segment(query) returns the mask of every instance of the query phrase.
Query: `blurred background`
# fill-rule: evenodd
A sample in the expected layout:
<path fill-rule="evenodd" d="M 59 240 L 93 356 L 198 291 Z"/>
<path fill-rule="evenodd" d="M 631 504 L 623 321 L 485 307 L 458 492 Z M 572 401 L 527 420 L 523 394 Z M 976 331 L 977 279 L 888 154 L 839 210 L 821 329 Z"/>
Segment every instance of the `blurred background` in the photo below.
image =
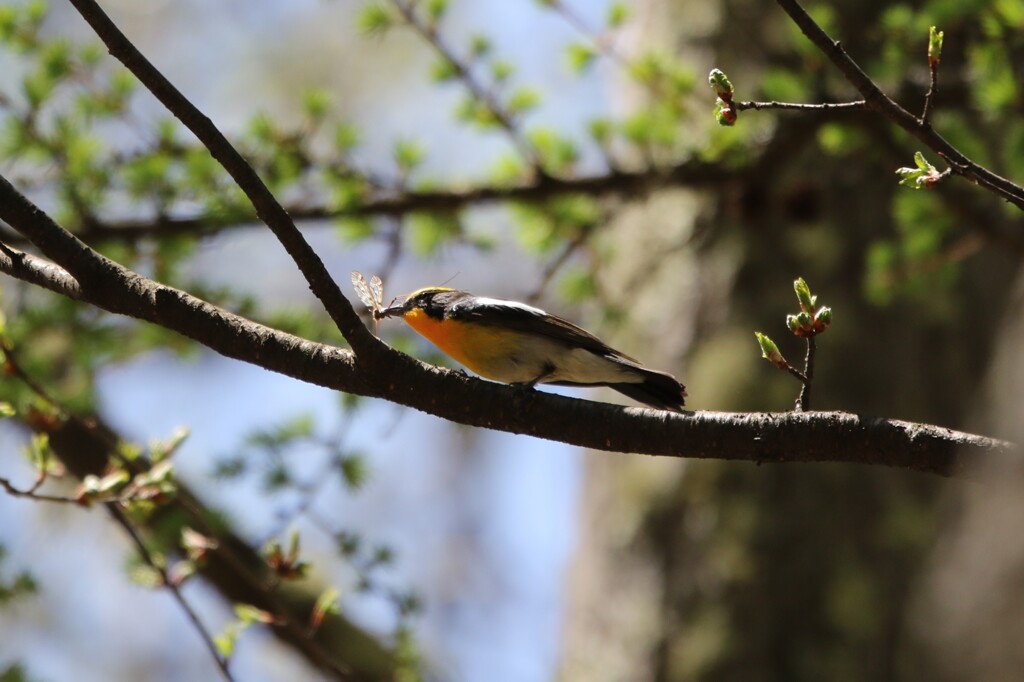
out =
<path fill-rule="evenodd" d="M 432 283 L 531 302 L 582 324 L 625 352 L 684 381 L 692 410 L 790 410 L 799 388 L 792 378 L 762 360 L 752 332 L 769 333 L 795 365 L 804 352 L 783 321 L 796 307 L 791 282 L 802 275 L 837 319 L 820 341 L 813 406 L 918 421 L 1020 440 L 1023 228 L 1018 209 L 957 178 L 930 192 L 899 187 L 894 170 L 911 164 L 919 144 L 871 113 L 742 112 L 735 128 L 718 127 L 705 74 L 717 66 L 731 76 L 738 100 L 847 101 L 855 94 L 774 4 L 737 0 L 356 2 L 348 0 L 105 1 L 102 6 L 158 68 L 236 142 L 289 210 L 347 293 L 350 271 L 383 275 L 386 299 Z M 299 533 L 309 593 L 336 586 L 343 614 L 383 664 L 366 678 L 449 680 L 1012 680 L 1024 669 L 1024 549 L 1022 471 L 998 471 L 980 485 L 876 467 L 695 462 L 581 451 L 558 444 L 457 426 L 380 401 L 354 400 L 215 355 L 173 335 L 66 301 L 4 277 L 3 304 L 12 356 L 69 410 L 94 416 L 121 439 L 143 447 L 186 426 L 190 432 L 174 457 L 176 478 L 252 548 Z M 319 341 L 342 344 L 290 260 L 206 153 L 109 56 L 66 3 L 5 2 L 0 9 L 0 172 L 70 229 L 120 263 L 254 319 Z M 155 587 L 127 537 L 100 505 L 86 509 L 0 495 L 0 673 L 5 680 L 215 679 L 217 672 L 202 640 L 168 592 Z M 809 11 L 896 100 L 916 113 L 928 88 L 927 27 L 946 31 L 934 126 L 975 160 L 1010 179 L 1024 179 L 1024 129 L 1019 75 L 1024 65 L 1024 1 L 843 2 L 808 4 Z M 238 634 L 230 664 L 237 680 L 333 679 L 258 624 Z M 32 485 L 31 421 L 15 417 L 0 429 L 0 476 L 25 489 Z M 212 583 L 193 577 L 182 591 L 214 636 L 238 623 L 230 598 Z M 607 192 L 510 193 L 537 183 L 537 168 L 556 178 L 613 177 Z M 448 362 L 396 322 L 384 322 L 381 338 L 423 359 Z M 454 192 L 445 210 L 378 211 L 375 201 Z M 24 412 L 40 399 L 8 375 L 1 396 Z M 74 494 L 71 476 L 45 484 L 48 493 Z M 497 188 L 497 201 L 456 194 L 477 187 Z M 616 393 L 567 391 L 587 398 L 618 401 Z M 616 190 L 616 172 L 645 179 Z"/>

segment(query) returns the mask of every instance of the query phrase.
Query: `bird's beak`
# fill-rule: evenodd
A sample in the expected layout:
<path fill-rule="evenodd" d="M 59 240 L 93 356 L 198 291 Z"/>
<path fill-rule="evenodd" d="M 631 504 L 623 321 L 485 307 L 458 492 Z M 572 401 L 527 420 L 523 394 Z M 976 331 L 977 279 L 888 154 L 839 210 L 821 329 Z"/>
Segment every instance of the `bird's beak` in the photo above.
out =
<path fill-rule="evenodd" d="M 404 297 L 392 301 L 390 305 L 375 312 L 374 318 L 378 320 L 389 317 L 399 316 L 403 316 L 408 310 L 406 306 L 408 300 Z"/>

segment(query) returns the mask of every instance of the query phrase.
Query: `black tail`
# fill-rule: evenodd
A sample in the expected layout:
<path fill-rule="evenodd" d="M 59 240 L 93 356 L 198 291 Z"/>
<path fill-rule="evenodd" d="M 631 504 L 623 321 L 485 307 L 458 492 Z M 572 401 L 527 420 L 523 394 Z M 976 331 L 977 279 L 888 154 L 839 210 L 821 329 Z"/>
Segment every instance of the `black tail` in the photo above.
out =
<path fill-rule="evenodd" d="M 640 383 L 626 383 L 608 384 L 609 387 L 637 401 L 656 408 L 679 412 L 683 410 L 686 394 L 685 387 L 669 374 L 643 369 L 644 381 Z"/>

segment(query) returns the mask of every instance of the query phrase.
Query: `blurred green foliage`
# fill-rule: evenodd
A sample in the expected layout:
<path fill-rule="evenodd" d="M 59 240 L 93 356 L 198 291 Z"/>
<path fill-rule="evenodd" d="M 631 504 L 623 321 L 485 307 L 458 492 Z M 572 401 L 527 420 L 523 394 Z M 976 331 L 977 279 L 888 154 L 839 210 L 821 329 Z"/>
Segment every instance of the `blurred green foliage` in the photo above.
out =
<path fill-rule="evenodd" d="M 447 1 L 418 3 L 370 2 L 359 12 L 351 32 L 363 34 L 368 50 L 390 31 L 410 31 L 402 7 L 423 23 L 422 37 L 436 54 L 420 75 L 455 93 L 452 125 L 509 142 L 474 186 L 492 189 L 526 186 L 543 176 L 576 179 L 586 158 L 590 175 L 646 170 L 659 175 L 694 160 L 721 165 L 730 180 L 706 190 L 702 233 L 692 248 L 707 263 L 727 253 L 736 274 L 727 291 L 729 324 L 765 328 L 792 306 L 787 284 L 801 273 L 823 290 L 842 321 L 820 347 L 815 404 L 957 425 L 966 424 L 1011 274 L 1019 261 L 985 241 L 1020 222 L 1016 212 L 958 179 L 916 192 L 900 187 L 893 171 L 913 157 L 919 144 L 871 114 L 833 116 L 744 111 L 729 129 L 713 126 L 713 98 L 679 53 L 649 43 L 628 51 L 618 42 L 633 13 L 627 3 L 609 2 L 599 25 L 589 28 L 572 13 L 570 1 L 540 2 L 531 11 L 561 15 L 575 31 L 551 62 L 584 79 L 606 64 L 640 92 L 627 109 L 600 113 L 582 130 L 560 129 L 545 118 L 560 94 L 525 80 L 486 26 L 457 40 L 446 33 Z M 645 532 L 665 586 L 664 627 L 652 658 L 662 680 L 886 680 L 927 664 L 898 646 L 912 582 L 937 531 L 937 484 L 920 476 L 851 467 L 762 467 L 701 463 L 649 511 Z M 257 220 L 253 209 L 219 164 L 169 117 L 139 117 L 139 85 L 94 43 L 77 44 L 47 31 L 45 2 L 0 5 L 0 48 L 15 66 L 13 85 L 0 93 L 0 159 L 15 182 L 67 227 L 117 261 L 223 306 L 308 338 L 342 341 L 325 316 L 303 308 L 276 309 L 240 291 L 204 284 L 186 268 L 205 235 Z M 810 12 L 897 101 L 918 112 L 927 86 L 929 27 L 943 31 L 944 45 L 932 125 L 973 159 L 1010 178 L 1024 178 L 1024 126 L 1020 77 L 1024 64 L 1024 3 L 1014 0 L 880 2 L 807 3 Z M 444 194 L 452 177 L 435 177 L 438 155 L 420 129 L 393 141 L 388 158 L 370 167 L 360 130 L 344 119 L 334 95 L 311 85 L 297 104 L 298 122 L 258 112 L 233 140 L 293 215 L 332 219 L 346 244 L 381 239 L 429 259 L 455 244 L 484 250 L 506 235 L 469 233 L 464 207 L 420 208 L 401 217 L 356 214 L 377 199 Z M 154 327 L 120 319 L 15 282 L 3 294 L 9 321 L 3 334 L 27 372 L 74 410 L 96 411 L 95 377 L 103 368 L 157 349 L 195 354 L 192 343 Z M 846 101 L 854 91 L 789 20 L 772 4 L 730 0 L 702 46 L 731 77 L 737 100 Z M 607 266 L 617 249 L 598 242 L 621 209 L 648 196 L 595 196 L 579 192 L 506 202 L 517 244 L 552 271 L 553 290 L 576 303 L 597 299 L 606 322 L 629 323 L 630 311 L 602 292 L 618 290 Z M 369 476 L 365 456 L 324 441 L 308 417 L 282 417 L 217 462 L 216 475 L 229 480 L 256 474 L 269 495 L 308 489 L 285 455 L 294 448 L 318 448 L 327 473 L 353 491 Z M 732 373 L 744 363 L 720 362 L 706 373 L 737 389 L 723 409 L 780 409 L 793 381 L 767 369 L 739 377 Z M 373 571 L 394 558 L 353 531 L 337 531 L 338 552 L 354 565 L 366 590 L 378 584 Z M 3 381 L 0 397 L 20 413 L 39 400 L 22 383 Z M 417 658 L 407 620 L 395 634 L 400 657 Z M 387 588 L 401 614 L 418 611 L 416 597 Z M 692 356 L 701 357 L 718 339 L 699 335 Z M 693 8 L 683 0 L 665 0 L 680 18 Z M 240 627 L 224 634 L 223 646 L 233 646 Z M 678 297 L 662 294 L 667 317 Z"/>

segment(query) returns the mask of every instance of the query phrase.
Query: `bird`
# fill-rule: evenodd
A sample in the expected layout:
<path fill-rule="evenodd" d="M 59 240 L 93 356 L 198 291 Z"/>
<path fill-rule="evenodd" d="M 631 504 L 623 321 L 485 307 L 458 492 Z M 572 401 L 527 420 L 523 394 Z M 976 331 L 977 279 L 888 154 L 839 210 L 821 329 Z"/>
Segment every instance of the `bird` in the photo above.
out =
<path fill-rule="evenodd" d="M 465 291 L 442 287 L 426 287 L 394 300 L 387 306 L 374 311 L 375 320 L 398 317 L 448 355 L 481 377 L 500 382 L 532 388 L 538 384 L 566 386 L 606 386 L 650 407 L 679 412 L 683 410 L 686 394 L 685 387 L 670 374 L 646 368 L 636 360 L 611 347 L 592 334 L 570 322 L 533 306 L 515 301 L 477 296 Z"/>

